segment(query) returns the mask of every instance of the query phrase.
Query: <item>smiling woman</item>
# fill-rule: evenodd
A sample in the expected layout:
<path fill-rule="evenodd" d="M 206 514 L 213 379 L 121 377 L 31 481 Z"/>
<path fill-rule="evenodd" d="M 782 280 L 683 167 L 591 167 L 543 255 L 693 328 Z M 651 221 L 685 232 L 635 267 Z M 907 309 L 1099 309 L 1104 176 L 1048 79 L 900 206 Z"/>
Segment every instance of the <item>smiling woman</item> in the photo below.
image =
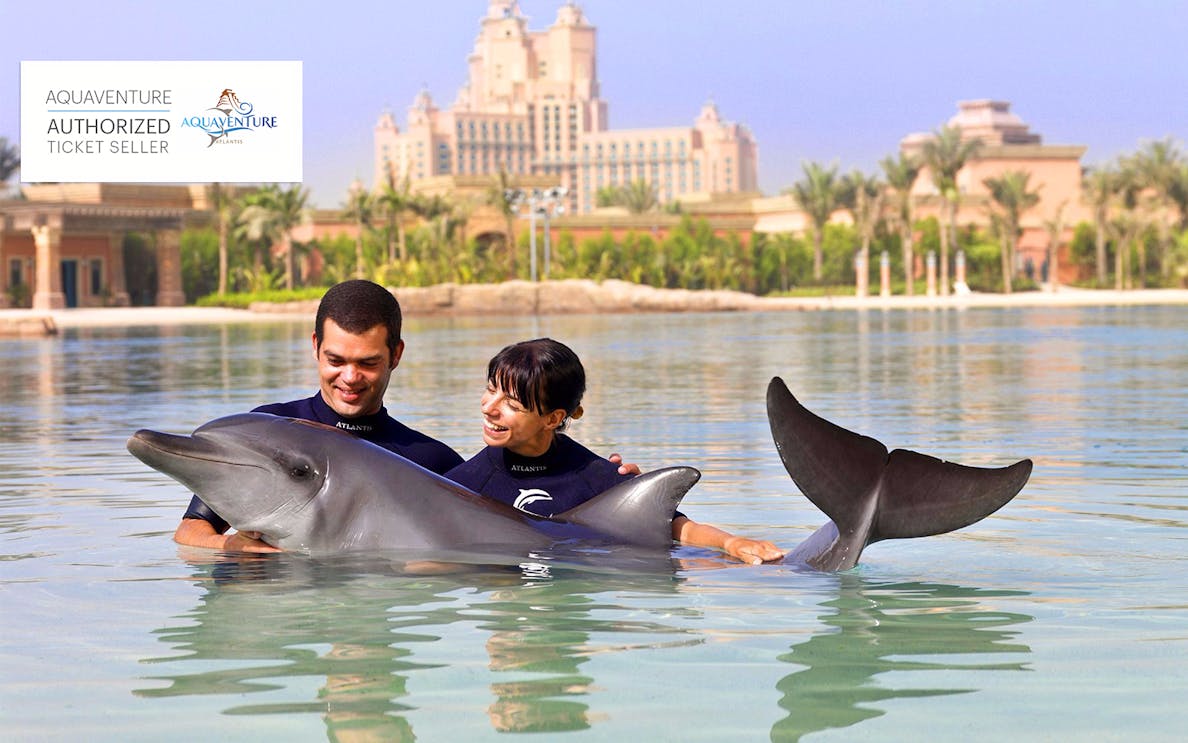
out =
<path fill-rule="evenodd" d="M 568 421 L 582 417 L 581 401 L 586 389 L 586 375 L 580 359 L 568 346 L 547 337 L 506 346 L 488 363 L 487 386 L 481 401 L 484 449 L 446 476 L 477 492 L 531 514 L 550 517 L 577 507 L 631 477 L 630 470 L 602 458 L 562 433 Z M 755 564 L 782 558 L 786 554 L 772 543 L 736 536 L 710 525 L 698 523 L 678 512 L 672 519 L 672 539 L 686 544 L 720 549 L 741 560 Z"/>
<path fill-rule="evenodd" d="M 488 363 L 487 386 L 481 398 L 482 434 L 486 448 L 446 476 L 475 491 L 535 515 L 548 517 L 571 509 L 632 476 L 562 433 L 568 421 L 582 416 L 581 400 L 586 386 L 584 369 L 576 354 L 565 345 L 547 337 L 508 345 Z"/>

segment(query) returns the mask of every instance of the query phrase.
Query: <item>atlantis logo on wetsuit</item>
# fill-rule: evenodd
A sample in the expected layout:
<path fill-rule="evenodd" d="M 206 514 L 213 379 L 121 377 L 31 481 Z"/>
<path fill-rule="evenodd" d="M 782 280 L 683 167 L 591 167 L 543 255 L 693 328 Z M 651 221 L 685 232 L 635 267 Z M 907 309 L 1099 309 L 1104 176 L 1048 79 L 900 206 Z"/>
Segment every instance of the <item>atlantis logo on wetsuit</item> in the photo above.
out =
<path fill-rule="evenodd" d="M 511 464 L 509 467 L 509 471 L 513 473 L 535 473 L 548 471 L 549 467 L 547 464 L 536 465 L 524 464 Z"/>
<path fill-rule="evenodd" d="M 370 425 L 351 423 L 341 420 L 336 423 L 336 427 L 345 430 L 355 432 L 370 432 L 374 430 L 374 426 Z"/>
<path fill-rule="evenodd" d="M 538 501 L 553 501 L 552 496 L 546 491 L 539 489 L 520 489 L 519 494 L 513 503 L 514 507 L 520 510 L 528 512 L 527 506 Z"/>

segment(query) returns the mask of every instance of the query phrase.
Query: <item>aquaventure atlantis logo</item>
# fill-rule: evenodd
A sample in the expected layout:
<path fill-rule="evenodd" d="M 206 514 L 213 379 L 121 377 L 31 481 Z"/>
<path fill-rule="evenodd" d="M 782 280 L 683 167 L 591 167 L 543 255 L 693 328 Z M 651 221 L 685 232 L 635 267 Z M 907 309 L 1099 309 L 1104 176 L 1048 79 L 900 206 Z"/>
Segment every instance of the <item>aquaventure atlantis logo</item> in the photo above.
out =
<path fill-rule="evenodd" d="M 243 133 L 249 133 L 259 130 L 277 129 L 277 116 L 257 115 L 253 103 L 240 100 L 234 90 L 225 87 L 219 95 L 216 105 L 207 109 L 203 114 L 182 118 L 181 128 L 199 129 L 210 138 L 207 147 L 218 145 L 238 145 L 244 143 Z"/>
<path fill-rule="evenodd" d="M 21 62 L 22 179 L 31 182 L 300 182 L 302 178 L 302 64 L 294 61 L 25 61 Z"/>

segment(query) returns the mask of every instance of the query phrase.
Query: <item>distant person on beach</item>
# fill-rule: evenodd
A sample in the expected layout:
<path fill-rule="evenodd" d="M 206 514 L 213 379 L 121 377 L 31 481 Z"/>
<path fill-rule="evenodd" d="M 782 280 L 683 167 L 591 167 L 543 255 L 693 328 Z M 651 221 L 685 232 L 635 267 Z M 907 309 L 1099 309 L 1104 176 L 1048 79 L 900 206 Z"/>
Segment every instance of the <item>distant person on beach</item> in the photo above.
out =
<path fill-rule="evenodd" d="M 577 355 L 565 345 L 547 337 L 508 345 L 489 361 L 485 391 L 481 397 L 482 435 L 487 446 L 466 462 L 448 471 L 445 476 L 474 491 L 540 517 L 552 517 L 571 509 L 631 477 L 563 433 L 569 421 L 582 417 L 581 400 L 586 388 L 585 371 Z M 672 539 L 685 544 L 718 549 L 751 565 L 782 558 L 786 554 L 772 543 L 736 536 L 711 525 L 699 523 L 678 512 L 672 521 Z"/>
<path fill-rule="evenodd" d="M 388 414 L 383 399 L 393 372 L 401 360 L 405 345 L 401 337 L 402 317 L 398 302 L 389 290 L 367 280 L 350 280 L 331 287 L 322 298 L 316 313 L 312 344 L 320 379 L 320 390 L 309 398 L 260 406 L 253 411 L 314 421 L 340 428 L 398 454 L 440 475 L 461 463 L 463 459 L 448 446 L 397 421 Z M 195 495 L 173 536 L 179 544 L 230 551 L 271 552 L 279 550 L 256 538 L 255 534 L 239 532 L 228 534 L 229 525 Z M 619 467 L 624 473 L 640 471 L 634 464 Z M 617 465 L 619 457 L 611 455 Z"/>

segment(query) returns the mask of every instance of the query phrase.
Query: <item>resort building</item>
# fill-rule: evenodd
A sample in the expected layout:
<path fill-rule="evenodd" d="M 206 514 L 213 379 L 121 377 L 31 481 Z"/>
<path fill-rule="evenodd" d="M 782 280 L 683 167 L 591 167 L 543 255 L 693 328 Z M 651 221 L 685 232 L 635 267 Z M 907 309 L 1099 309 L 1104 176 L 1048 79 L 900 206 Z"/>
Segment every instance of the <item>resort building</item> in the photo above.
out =
<path fill-rule="evenodd" d="M 1059 221 L 1062 226 L 1060 241 L 1063 251 L 1071 241 L 1077 223 L 1092 220 L 1092 215 L 1082 196 L 1082 157 L 1088 148 L 1080 145 L 1048 145 L 1018 116 L 1010 111 L 1010 102 L 983 99 L 958 102 L 958 112 L 945 123 L 961 130 L 963 140 L 979 139 L 982 145 L 957 174 L 958 200 L 957 222 L 959 226 L 975 225 L 984 228 L 990 224 L 993 205 L 985 179 L 1000 177 L 1011 170 L 1029 174 L 1028 190 L 1039 194 L 1039 202 L 1021 216 L 1022 233 L 1016 252 L 1017 270 L 1040 269 L 1046 259 L 1049 240 L 1049 224 Z M 810 228 L 810 221 L 790 194 L 754 199 L 755 231 L 771 233 L 786 232 L 803 233 Z M 926 166 L 920 172 L 913 186 L 915 219 L 935 217 L 943 222 L 942 202 Z M 903 154 L 920 156 L 932 133 L 916 133 L 905 136 L 899 144 Z M 1061 261 L 1061 281 L 1074 280 L 1075 267 L 1068 261 Z M 833 222 L 848 223 L 851 215 L 840 208 L 833 216 Z M 917 254 L 917 272 L 922 274 L 924 256 Z"/>
<path fill-rule="evenodd" d="M 0 200 L 0 307 L 30 307 L 43 310 L 77 307 L 144 305 L 176 306 L 184 304 L 179 239 L 184 228 L 206 222 L 208 206 L 205 186 L 172 186 L 96 183 L 62 184 L 24 184 L 24 200 Z M 134 244 L 144 255 L 129 259 L 129 235 L 135 235 Z"/>
<path fill-rule="evenodd" d="M 1040 201 L 1021 216 L 1022 235 L 1017 250 L 1018 269 L 1043 265 L 1048 245 L 1048 224 L 1059 221 L 1062 225 L 1062 244 L 1070 240 L 1077 222 L 1093 220 L 1082 198 L 1082 157 L 1088 148 L 1078 145 L 1045 145 L 1020 117 L 1012 113 L 1008 102 L 983 99 L 958 102 L 958 113 L 946 123 L 961 130 L 963 141 L 978 139 L 982 145 L 957 175 L 957 186 L 960 193 L 958 224 L 988 225 L 993 204 L 985 181 L 1015 171 L 1028 173 L 1028 190 L 1037 193 Z M 918 176 L 913 191 L 919 204 L 919 216 L 939 215 L 939 197 L 927 167 Z M 902 153 L 918 156 L 932 134 L 918 133 L 905 136 L 900 145 Z"/>
<path fill-rule="evenodd" d="M 514 0 L 491 0 L 468 62 L 468 78 L 449 110 L 438 108 L 428 91 L 420 91 L 409 110 L 406 130 L 401 131 L 391 112 L 382 113 L 375 128 L 375 186 L 407 180 L 412 183 L 439 176 L 491 176 L 502 171 L 514 176 L 543 176 L 568 189 L 569 212 L 586 214 L 595 208 L 598 189 L 643 180 L 653 185 L 661 204 L 697 194 L 749 192 L 757 190 L 757 146 L 747 127 L 722 120 L 714 103 L 706 103 L 692 126 L 655 129 L 609 130 L 608 103 L 602 99 L 597 74 L 596 30 L 576 3 L 566 3 L 558 11 L 554 24 L 544 31 L 528 31 L 528 21 Z"/>

